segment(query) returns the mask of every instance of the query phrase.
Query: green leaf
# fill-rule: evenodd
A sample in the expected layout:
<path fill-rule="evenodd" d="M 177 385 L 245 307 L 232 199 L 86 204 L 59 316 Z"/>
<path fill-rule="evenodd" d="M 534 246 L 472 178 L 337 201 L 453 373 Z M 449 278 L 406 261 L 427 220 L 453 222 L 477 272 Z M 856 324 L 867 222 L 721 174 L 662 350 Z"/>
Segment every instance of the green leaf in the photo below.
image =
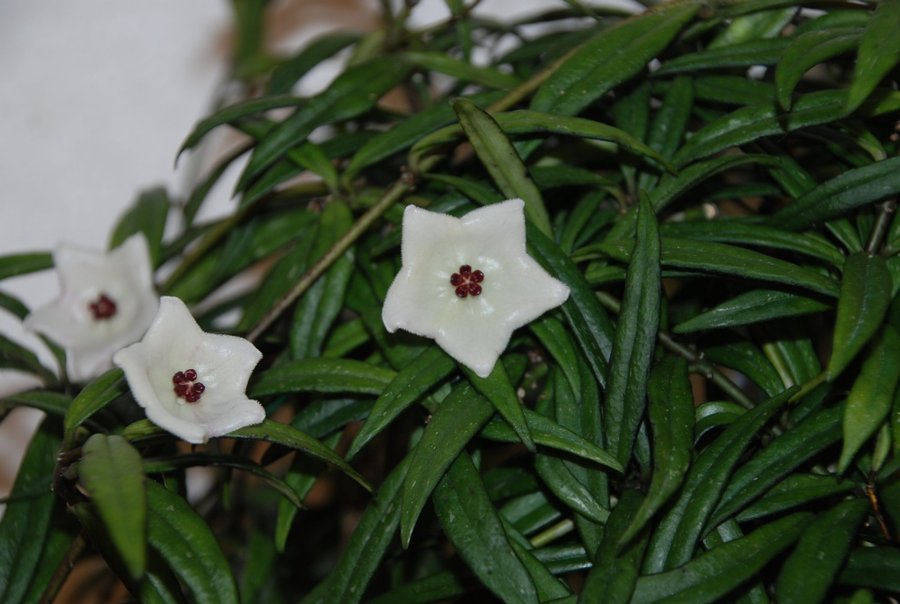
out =
<path fill-rule="evenodd" d="M 781 407 L 793 393 L 793 389 L 784 392 L 749 411 L 736 420 L 701 453 L 692 465 L 679 497 L 666 516 L 662 519 L 652 537 L 644 566 L 645 572 L 656 573 L 678 567 L 690 560 L 707 519 L 712 512 L 744 450 L 748 447 L 755 434 Z"/>
<path fill-rule="evenodd" d="M 494 413 L 493 407 L 482 397 L 477 395 L 470 386 L 463 384 L 456 387 L 450 395 L 437 407 L 420 440 L 410 455 L 409 469 L 404 482 L 402 494 L 400 534 L 403 546 L 408 548 L 414 527 L 421 511 L 432 492 L 454 460 Z"/>
<path fill-rule="evenodd" d="M 306 453 L 335 466 L 350 477 L 367 490 L 371 491 L 371 487 L 365 479 L 345 461 L 331 449 L 316 439 L 311 437 L 290 425 L 279 423 L 268 419 L 257 425 L 244 427 L 229 433 L 227 437 L 260 440 L 275 443 L 295 449 Z"/>
<path fill-rule="evenodd" d="M 693 397 L 685 360 L 669 355 L 655 366 L 650 376 L 649 389 L 649 416 L 653 441 L 653 470 L 651 482 L 645 497 L 620 538 L 619 545 L 625 545 L 636 535 L 676 491 L 681 484 L 690 465 L 693 440 L 694 408 Z"/>
<path fill-rule="evenodd" d="M 490 67 L 480 67 L 464 61 L 459 60 L 440 52 L 416 51 L 408 51 L 398 56 L 402 60 L 429 71 L 442 73 L 465 83 L 474 83 L 493 88 L 508 89 L 513 88 L 521 83 L 520 78 Z"/>
<path fill-rule="evenodd" d="M 769 218 L 767 224 L 775 228 L 798 231 L 815 223 L 839 216 L 855 208 L 897 195 L 900 190 L 900 157 L 893 157 L 858 168 L 850 169 L 823 183 L 801 196 L 792 203 Z"/>
<path fill-rule="evenodd" d="M 760 452 L 741 466 L 734 474 L 723 493 L 716 509 L 707 525 L 708 531 L 739 512 L 793 470 L 840 439 L 841 431 L 841 422 L 844 412 L 843 406 L 839 405 L 820 412 L 804 420 L 783 433 Z"/>
<path fill-rule="evenodd" d="M 0 333 L 0 369 L 13 369 L 30 373 L 39 377 L 47 386 L 52 386 L 58 383 L 56 375 L 42 364 L 35 353 Z"/>
<path fill-rule="evenodd" d="M 436 346 L 431 346 L 405 367 L 401 369 L 375 402 L 366 422 L 356 436 L 347 455 L 351 459 L 369 442 L 386 427 L 404 410 L 417 401 L 423 395 L 456 368 L 455 362 Z"/>
<path fill-rule="evenodd" d="M 120 554 L 132 578 L 139 579 L 144 573 L 146 565 L 147 523 L 147 501 L 141 455 L 122 436 L 94 434 L 84 443 L 82 459 L 78 466 L 79 479 L 97 508 L 112 542 Z"/>
<path fill-rule="evenodd" d="M 623 21 L 612 27 L 601 31 L 582 45 L 556 69 L 537 91 L 532 100 L 531 109 L 565 115 L 575 115 L 620 83 L 625 82 L 644 69 L 648 62 L 659 55 L 671 42 L 681 29 L 694 15 L 701 5 L 687 2 L 659 7 L 642 15 Z"/>
<path fill-rule="evenodd" d="M 839 289 L 836 283 L 830 278 L 822 275 L 816 271 L 764 254 L 740 247 L 710 242 L 664 237 L 660 239 L 662 244 L 661 259 L 663 266 L 692 270 L 697 270 L 718 274 L 767 281 L 805 288 L 829 296 L 837 297 Z M 630 261 L 634 244 L 628 241 L 614 241 L 593 246 L 620 261 Z"/>
<path fill-rule="evenodd" d="M 43 270 L 54 268 L 53 259 L 50 253 L 44 253 L 37 252 L 30 253 L 0 256 L 0 280 Z"/>
<path fill-rule="evenodd" d="M 218 604 L 238 601 L 237 587 L 227 561 L 208 525 L 183 499 L 153 481 L 147 481 L 147 507 L 148 511 L 147 534 L 149 543 L 163 558 L 175 574 L 192 593 L 194 601 L 200 604 Z"/>
<path fill-rule="evenodd" d="M 866 99 L 880 82 L 894 67 L 900 60 L 900 40 L 896 35 L 896 27 L 900 19 L 900 0 L 880 0 L 862 36 L 858 51 L 856 63 L 846 105 L 850 111 L 857 109 Z"/>
<path fill-rule="evenodd" d="M 748 535 L 723 544 L 672 570 L 639 578 L 636 585 L 632 602 L 638 604 L 664 601 L 668 603 L 700 604 L 718 601 L 746 580 L 756 575 L 767 563 L 797 540 L 812 515 L 807 513 L 798 513 L 780 519 L 759 528 Z"/>
<path fill-rule="evenodd" d="M 409 465 L 409 456 L 397 464 L 383 483 L 360 519 L 345 549 L 337 563 L 322 583 L 302 600 L 302 604 L 352 604 L 360 601 L 365 593 L 365 588 L 391 544 L 400 521 L 401 490 Z"/>
<path fill-rule="evenodd" d="M 619 545 L 631 539 L 627 536 L 630 527 L 636 526 L 639 509 L 643 509 L 640 496 L 636 491 L 626 490 L 614 509 L 606 524 L 602 541 L 594 558 L 594 564 L 587 576 L 584 586 L 578 600 L 579 604 L 589 604 L 595 602 L 603 602 L 607 604 L 626 604 L 630 601 L 640 570 L 640 564 L 647 541 L 645 536 L 618 555 Z"/>
<path fill-rule="evenodd" d="M 381 97 L 407 77 L 411 66 L 398 60 L 396 56 L 378 58 L 352 66 L 339 75 L 329 87 L 272 129 L 258 144 L 238 181 L 237 190 L 244 190 L 267 168 L 306 138 L 316 127 L 352 118 L 369 110 Z"/>
<path fill-rule="evenodd" d="M 665 62 L 658 70 L 654 72 L 654 76 L 658 76 L 710 69 L 718 69 L 732 67 L 749 67 L 755 65 L 771 65 L 777 63 L 790 42 L 789 38 L 776 38 L 774 39 L 757 39 L 725 46 L 710 47 L 706 50 L 695 53 L 684 54 Z"/>
<path fill-rule="evenodd" d="M 744 339 L 733 342 L 704 349 L 704 356 L 713 362 L 737 370 L 745 375 L 754 382 L 769 396 L 773 396 L 783 391 L 784 385 L 777 371 L 763 353 L 751 342 Z"/>
<path fill-rule="evenodd" d="M 262 373 L 251 388 L 251 397 L 258 397 L 293 392 L 349 392 L 363 394 L 381 394 L 397 374 L 391 370 L 374 366 L 365 362 L 348 359 L 312 358 L 288 362 Z"/>
<path fill-rule="evenodd" d="M 655 347 L 659 320 L 661 280 L 660 271 L 660 239 L 654 211 L 646 196 L 642 196 L 638 216 L 637 237 L 628 267 L 621 313 L 616 328 L 616 334 L 610 362 L 605 404 L 606 416 L 606 442 L 610 450 L 624 467 L 631 456 L 633 442 L 646 407 L 646 386 Z"/>
<path fill-rule="evenodd" d="M 467 368 L 462 368 L 469 381 L 479 393 L 483 395 L 509 424 L 513 428 L 523 444 L 531 451 L 535 451 L 535 445 L 524 415 L 522 403 L 517 394 L 502 363 L 496 363 L 491 373 L 485 378 L 480 377 Z"/>
<path fill-rule="evenodd" d="M 591 366 L 595 377 L 601 386 L 606 385 L 606 364 L 610 356 L 614 331 L 606 312 L 600 304 L 594 291 L 585 280 L 583 274 L 567 255 L 550 239 L 533 226 L 526 225 L 530 255 L 547 269 L 549 273 L 564 282 L 570 289 L 570 297 L 562 306 L 562 310 L 571 329 Z"/>
<path fill-rule="evenodd" d="M 0 416 L 7 408 L 24 407 L 28 407 L 41 410 L 49 414 L 61 416 L 65 415 L 73 399 L 69 396 L 55 391 L 33 390 L 9 395 L 0 399 Z"/>
<path fill-rule="evenodd" d="M 758 501 L 746 509 L 737 516 L 738 521 L 743 522 L 774 514 L 805 505 L 815 500 L 847 493 L 858 488 L 857 484 L 853 481 L 832 476 L 804 474 L 796 474 L 788 477 L 776 485 Z"/>
<path fill-rule="evenodd" d="M 696 222 L 670 222 L 660 226 L 663 236 L 763 247 L 794 252 L 825 261 L 838 269 L 843 265 L 845 258 L 838 249 L 823 237 L 814 233 L 804 233 L 786 232 L 778 228 L 772 228 L 757 224 L 751 224 L 729 220 L 713 220 Z"/>
<path fill-rule="evenodd" d="M 672 331 L 676 333 L 690 333 L 698 331 L 728 328 L 766 321 L 815 313 L 828 310 L 830 306 L 812 298 L 779 290 L 757 289 L 743 293 L 674 327 Z"/>
<path fill-rule="evenodd" d="M 110 237 L 109 248 L 114 249 L 120 245 L 131 236 L 138 233 L 142 233 L 147 243 L 152 265 L 158 267 L 162 259 L 162 241 L 170 205 L 170 201 L 165 188 L 159 187 L 142 192 L 137 200 L 119 220 L 115 226 Z"/>
<path fill-rule="evenodd" d="M 900 376 L 900 336 L 892 325 L 882 325 L 881 333 L 864 362 L 848 396 L 843 425 L 844 444 L 838 464 L 838 472 L 843 473 L 861 447 L 878 429 L 888 416 Z"/>
<path fill-rule="evenodd" d="M 353 269 L 353 252 L 348 250 L 307 291 L 296 305 L 290 335 L 291 352 L 294 359 L 299 359 L 319 356 L 326 337 L 333 323 L 338 316 L 344 304 L 344 297 Z M 320 259 L 335 242 L 349 230 L 353 223 L 352 213 L 345 203 L 334 200 L 325 205 L 320 218 L 320 224 L 311 255 L 313 259 Z"/>
<path fill-rule="evenodd" d="M 854 499 L 843 502 L 819 516 L 807 526 L 795 549 L 783 564 L 775 588 L 775 594 L 780 604 L 813 604 L 824 601 L 830 586 L 837 576 L 849 552 L 858 527 L 869 507 L 866 500 Z"/>
<path fill-rule="evenodd" d="M 481 478 L 467 452 L 459 455 L 435 490 L 434 501 L 435 510 L 447 536 L 467 565 L 497 597 L 506 602 L 538 603 L 538 598 L 531 577 L 513 550 L 495 510 L 485 491 Z"/>
<path fill-rule="evenodd" d="M 90 417 L 127 391 L 127 385 L 124 378 L 124 374 L 121 369 L 115 368 L 96 378 L 82 389 L 72 402 L 64 419 L 64 427 L 67 438 L 71 438 L 75 430 Z"/>
<path fill-rule="evenodd" d="M 299 242 L 283 256 L 268 273 L 261 284 L 253 291 L 243 307 L 243 314 L 237 326 L 238 331 L 247 331 L 257 324 L 273 306 L 287 294 L 307 269 L 311 261 L 311 247 L 304 242 Z"/>
<path fill-rule="evenodd" d="M 884 258 L 880 256 L 871 256 L 863 252 L 859 252 L 848 257 L 843 268 L 843 276 L 832 343 L 832 352 L 827 368 L 827 379 L 834 380 L 849 364 L 863 347 L 879 329 L 891 300 L 892 279 Z"/>
<path fill-rule="evenodd" d="M 537 452 L 534 462 L 535 469 L 547 488 L 566 505 L 585 518 L 597 524 L 605 523 L 609 515 L 609 510 L 602 505 L 588 488 L 579 481 L 562 459 L 548 453 Z"/>
<path fill-rule="evenodd" d="M 31 580 L 39 570 L 38 565 L 50 530 L 51 518 L 56 497 L 51 490 L 50 482 L 61 440 L 51 430 L 51 422 L 46 421 L 34 434 L 22 460 L 3 515 L 0 521 L 0 600 L 6 604 L 16 604 L 23 602 Z"/>
<path fill-rule="evenodd" d="M 472 144 L 479 158 L 501 191 L 509 198 L 519 198 L 524 201 L 526 216 L 544 233 L 549 235 L 551 231 L 550 220 L 540 192 L 528 176 L 527 171 L 518 154 L 498 124 L 491 116 L 469 100 L 461 98 L 453 101 L 452 106 L 468 139 Z"/>
<path fill-rule="evenodd" d="M 359 40 L 359 35 L 345 32 L 337 32 L 314 39 L 295 55 L 285 60 L 274 69 L 269 78 L 266 96 L 285 94 L 290 92 L 296 82 L 311 70 L 343 49 Z"/>
<path fill-rule="evenodd" d="M 895 546 L 873 547 L 858 547 L 851 552 L 846 564 L 838 578 L 838 582 L 843 585 L 867 587 L 896 594 L 900 593 L 900 552 Z"/>
<path fill-rule="evenodd" d="M 780 59 L 775 72 L 775 79 L 778 101 L 782 108 L 790 110 L 792 101 L 791 96 L 796 86 L 808 70 L 822 62 L 853 50 L 859 42 L 862 31 L 859 27 L 835 27 L 806 32 L 794 37 Z"/>

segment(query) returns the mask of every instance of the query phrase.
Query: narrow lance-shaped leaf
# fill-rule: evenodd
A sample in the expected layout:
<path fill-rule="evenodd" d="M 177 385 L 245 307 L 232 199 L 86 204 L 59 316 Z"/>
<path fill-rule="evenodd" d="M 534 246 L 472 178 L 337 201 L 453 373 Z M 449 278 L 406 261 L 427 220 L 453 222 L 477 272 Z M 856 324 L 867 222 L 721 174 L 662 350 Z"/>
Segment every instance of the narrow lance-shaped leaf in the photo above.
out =
<path fill-rule="evenodd" d="M 694 409 L 692 392 L 687 372 L 686 360 L 668 355 L 652 370 L 649 386 L 649 411 L 653 448 L 653 470 L 651 482 L 646 495 L 620 539 L 619 544 L 624 545 L 636 535 L 659 509 L 679 487 L 689 467 L 693 442 Z"/>
<path fill-rule="evenodd" d="M 608 447 L 624 466 L 630 457 L 634 439 L 646 405 L 646 385 L 656 341 L 656 334 L 659 318 L 660 292 L 660 244 L 656 216 L 646 196 L 641 199 L 638 217 L 637 238 L 628 268 L 624 295 L 610 365 L 608 386 L 605 403 Z"/>
<path fill-rule="evenodd" d="M 147 527 L 148 543 L 157 551 L 172 570 L 191 592 L 197 604 L 215 604 L 238 601 L 237 587 L 227 561 L 211 530 L 204 520 L 180 497 L 153 481 L 147 481 L 148 522 Z"/>
<path fill-rule="evenodd" d="M 79 466 L 79 479 L 97 508 L 112 542 L 120 554 L 132 578 L 137 579 L 143 575 L 146 563 L 147 534 L 146 529 L 147 505 L 145 483 L 141 455 L 123 437 L 114 435 L 93 434 L 86 442 L 83 448 L 84 454 Z"/>
<path fill-rule="evenodd" d="M 707 330 L 728 328 L 777 319 L 821 312 L 830 309 L 829 305 L 809 297 L 777 290 L 757 289 L 739 295 L 674 327 L 673 333 L 688 333 Z"/>
<path fill-rule="evenodd" d="M 811 517 L 809 513 L 799 513 L 785 517 L 763 526 L 746 536 L 721 545 L 681 566 L 667 572 L 642 577 L 637 581 L 632 604 L 646 604 L 663 601 L 673 604 L 701 604 L 718 601 L 756 573 L 798 538 Z"/>
<path fill-rule="evenodd" d="M 699 9 L 699 4 L 689 2 L 668 5 L 624 21 L 611 28 L 601 31 L 576 50 L 573 55 L 560 65 L 544 83 L 532 99 L 531 108 L 540 111 L 550 111 L 566 115 L 575 115 L 617 85 L 629 79 L 645 68 L 646 64 L 668 46 L 680 30 Z"/>
<path fill-rule="evenodd" d="M 781 407 L 793 393 L 794 389 L 784 392 L 749 411 L 735 421 L 706 448 L 692 465 L 678 499 L 659 524 L 651 539 L 643 570 L 648 573 L 656 573 L 680 566 L 691 559 L 706 520 L 711 513 L 741 455 L 756 433 Z"/>
<path fill-rule="evenodd" d="M 156 188 L 141 193 L 134 205 L 120 218 L 111 235 L 109 245 L 110 249 L 117 247 L 132 235 L 138 233 L 143 233 L 148 245 L 153 266 L 158 266 L 161 260 L 162 240 L 170 204 L 167 192 L 164 188 Z"/>
<path fill-rule="evenodd" d="M 859 27 L 838 27 L 801 33 L 792 40 L 779 61 L 775 73 L 775 80 L 779 104 L 785 109 L 791 109 L 792 92 L 803 76 L 810 68 L 826 60 L 854 49 L 858 43 L 862 32 Z"/>
<path fill-rule="evenodd" d="M 877 430 L 885 420 L 891 408 L 894 393 L 900 380 L 900 336 L 892 325 L 883 325 L 880 337 L 874 344 L 859 373 L 848 396 L 843 425 L 844 445 L 838 465 L 838 472 L 844 472 L 860 448 Z"/>
<path fill-rule="evenodd" d="M 473 146 L 478 156 L 502 192 L 510 198 L 521 198 L 525 203 L 525 211 L 528 218 L 543 232 L 549 235 L 551 231 L 550 220 L 540 192 L 531 180 L 521 159 L 495 120 L 471 101 L 464 99 L 458 99 L 453 102 L 453 107 L 459 117 L 462 127 Z"/>
<path fill-rule="evenodd" d="M 115 368 L 98 377 L 85 387 L 72 402 L 64 421 L 64 427 L 67 435 L 71 435 L 76 428 L 93 415 L 126 391 L 126 386 L 122 369 Z"/>
<path fill-rule="evenodd" d="M 832 381 L 842 372 L 874 334 L 878 331 L 891 300 L 892 279 L 883 257 L 859 252 L 848 257 L 843 268 L 843 276 L 832 345 L 832 354 L 827 367 L 827 378 Z"/>
<path fill-rule="evenodd" d="M 51 490 L 50 480 L 55 464 L 60 441 L 54 434 L 51 423 L 46 421 L 34 434 L 22 460 L 5 510 L 0 523 L 0 601 L 10 604 L 22 603 L 32 577 L 39 571 L 37 567 L 48 536 L 55 497 Z"/>
<path fill-rule="evenodd" d="M 403 485 L 401 509 L 401 542 L 408 547 L 413 529 L 420 513 L 435 487 L 440 481 L 448 468 L 469 442 L 494 413 L 494 409 L 487 400 L 477 394 L 465 383 L 456 388 L 437 408 L 428 424 L 422 437 L 410 456 L 409 470 Z"/>
<path fill-rule="evenodd" d="M 488 589 L 504 602 L 538 603 L 538 598 L 531 577 L 513 550 L 494 507 L 487 495 L 481 478 L 468 453 L 463 452 L 457 458 L 436 489 L 434 498 L 435 510 L 446 534 L 460 555 Z"/>
<path fill-rule="evenodd" d="M 349 359 L 312 358 L 289 362 L 263 373 L 251 388 L 251 396 L 256 397 L 289 392 L 350 392 L 379 395 L 395 376 L 395 372 L 360 361 Z"/>
<path fill-rule="evenodd" d="M 48 269 L 53 267 L 53 259 L 50 253 L 37 252 L 29 253 L 0 256 L 0 280 L 34 272 Z"/>
<path fill-rule="evenodd" d="M 784 562 L 776 584 L 776 597 L 779 604 L 814 604 L 825 600 L 830 585 L 835 579 L 848 554 L 860 523 L 868 509 L 868 502 L 860 499 L 852 499 L 842 503 L 822 514 L 808 525 L 791 555 Z"/>
<path fill-rule="evenodd" d="M 530 451 L 534 451 L 535 446 L 526 421 L 521 402 L 502 363 L 498 362 L 490 374 L 485 378 L 480 377 L 470 370 L 463 368 L 466 376 L 475 389 L 490 401 L 493 406 L 512 427 L 516 432 L 522 442 Z"/>
<path fill-rule="evenodd" d="M 900 0 L 880 0 L 863 34 L 860 44 L 847 102 L 847 106 L 850 111 L 855 110 L 869 95 L 883 78 L 900 60 L 900 39 L 897 35 L 897 25 L 900 21 Z"/>

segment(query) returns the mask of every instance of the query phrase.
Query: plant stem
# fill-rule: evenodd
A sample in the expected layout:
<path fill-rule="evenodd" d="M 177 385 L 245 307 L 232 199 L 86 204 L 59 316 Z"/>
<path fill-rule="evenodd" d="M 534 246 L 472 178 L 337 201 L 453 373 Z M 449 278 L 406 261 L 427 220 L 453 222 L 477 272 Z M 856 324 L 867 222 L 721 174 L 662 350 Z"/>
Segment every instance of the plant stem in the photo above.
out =
<path fill-rule="evenodd" d="M 86 541 L 83 532 L 80 532 L 73 541 L 65 555 L 56 568 L 41 596 L 38 604 L 49 604 L 53 602 L 64 584 L 75 564 L 76 559 L 80 556 L 86 546 Z"/>
<path fill-rule="evenodd" d="M 891 220 L 896 210 L 897 200 L 890 200 L 881 204 L 875 225 L 874 226 L 872 232 L 865 249 L 868 254 L 872 255 L 876 254 L 881 246 L 890 226 Z"/>
<path fill-rule="evenodd" d="M 570 519 L 564 519 L 541 532 L 530 539 L 531 544 L 536 548 L 544 546 L 561 537 L 571 532 L 574 528 L 574 522 Z"/>

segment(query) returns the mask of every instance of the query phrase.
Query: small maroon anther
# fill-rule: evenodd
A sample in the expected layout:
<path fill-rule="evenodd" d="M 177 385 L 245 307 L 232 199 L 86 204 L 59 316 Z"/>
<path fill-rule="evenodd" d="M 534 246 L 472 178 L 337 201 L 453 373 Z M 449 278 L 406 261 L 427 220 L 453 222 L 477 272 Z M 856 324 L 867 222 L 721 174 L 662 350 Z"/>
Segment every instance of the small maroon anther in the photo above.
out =
<path fill-rule="evenodd" d="M 484 273 L 480 270 L 473 270 L 470 265 L 465 264 L 460 266 L 458 272 L 452 274 L 450 278 L 450 283 L 455 289 L 456 296 L 460 298 L 465 298 L 469 296 L 479 296 L 482 292 L 482 287 L 478 284 L 484 281 Z"/>
<path fill-rule="evenodd" d="M 172 378 L 176 395 L 189 403 L 193 403 L 198 401 L 205 390 L 205 385 L 201 382 L 197 381 L 198 375 L 195 369 L 188 369 L 184 371 L 179 371 L 174 374 Z"/>
<path fill-rule="evenodd" d="M 95 320 L 104 320 L 109 319 L 116 315 L 117 309 L 116 303 L 108 296 L 102 292 L 94 302 L 89 303 L 89 308 Z"/>

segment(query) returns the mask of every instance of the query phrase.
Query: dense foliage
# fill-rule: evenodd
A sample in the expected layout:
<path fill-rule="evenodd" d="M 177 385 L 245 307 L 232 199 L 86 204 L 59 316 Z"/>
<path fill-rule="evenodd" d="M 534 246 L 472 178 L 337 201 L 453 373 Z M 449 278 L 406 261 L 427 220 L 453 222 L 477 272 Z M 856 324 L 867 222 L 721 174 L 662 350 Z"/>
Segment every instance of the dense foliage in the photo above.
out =
<path fill-rule="evenodd" d="M 143 231 L 158 268 L 157 291 L 186 301 L 205 330 L 244 335 L 265 353 L 247 392 L 266 406 L 267 422 L 192 448 L 145 420 L 118 368 L 80 386 L 8 338 L 0 339 L 1 366 L 35 373 L 46 386 L 2 400 L 1 413 L 25 405 L 48 413 L 28 450 L 0 527 L 0 600 L 9 604 L 52 597 L 78 557 L 98 551 L 138 599 L 149 602 L 418 602 L 497 599 L 507 602 L 756 602 L 881 601 L 900 592 L 900 302 L 900 222 L 894 213 L 900 185 L 897 121 L 900 105 L 900 2 L 680 1 L 654 5 L 638 16 L 577 2 L 514 25 L 481 20 L 465 0 L 446 0 L 454 17 L 422 32 L 406 27 L 410 7 L 386 16 L 383 29 L 363 37 L 337 33 L 315 40 L 294 57 L 274 59 L 261 51 L 263 1 L 235 1 L 241 37 L 233 75 L 251 93 L 200 122 L 183 145 L 190 152 L 216 127 L 244 133 L 247 145 L 225 159 L 183 200 L 157 190 L 141 195 L 110 238 L 113 245 Z M 479 379 L 425 338 L 384 331 L 380 306 L 399 265 L 400 221 L 405 203 L 455 215 L 511 197 L 525 201 L 529 254 L 572 290 L 566 304 L 517 331 L 491 376 Z M 205 197 L 230 164 L 247 155 L 232 216 L 209 224 L 193 220 Z M 317 64 L 339 54 L 346 66 L 326 90 L 310 98 L 291 96 L 292 87 Z M 0 257 L 0 278 L 51 268 L 49 253 Z M 210 467 L 213 486 L 191 505 L 185 498 L 185 469 Z M 250 291 L 220 288 L 239 273 L 265 273 Z M 179 213 L 185 228 L 174 238 L 161 237 L 168 214 Z M 30 311 L 5 293 L 0 306 L 22 318 Z"/>

